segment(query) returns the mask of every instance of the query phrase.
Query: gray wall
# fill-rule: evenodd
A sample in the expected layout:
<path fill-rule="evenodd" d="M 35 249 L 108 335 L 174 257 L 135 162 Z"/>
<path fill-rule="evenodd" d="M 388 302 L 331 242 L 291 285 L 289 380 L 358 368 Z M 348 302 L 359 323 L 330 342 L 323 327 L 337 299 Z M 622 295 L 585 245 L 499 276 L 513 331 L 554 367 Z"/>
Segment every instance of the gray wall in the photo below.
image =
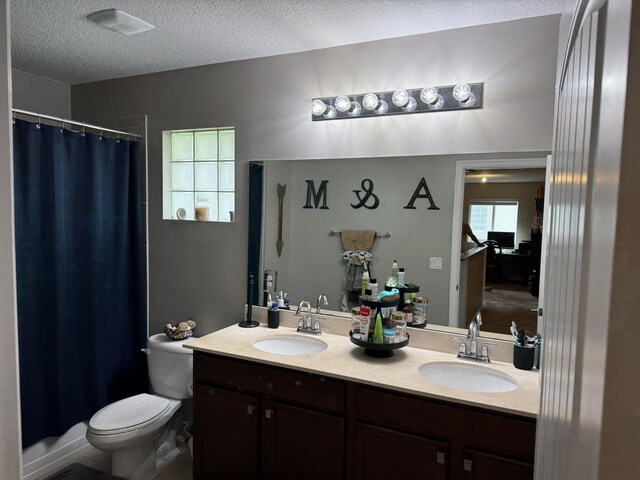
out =
<path fill-rule="evenodd" d="M 59 116 L 67 119 L 71 118 L 71 86 L 67 84 L 14 69 L 12 72 L 13 107 L 21 109 L 55 116 Z"/>
<path fill-rule="evenodd" d="M 192 316 L 202 325 L 198 333 L 205 333 L 237 321 L 241 317 L 245 296 L 247 247 L 247 161 L 271 159 L 310 159 L 360 157 L 379 157 L 469 153 L 550 151 L 559 16 L 551 16 L 427 34 L 302 53 L 215 65 L 72 86 L 72 112 L 78 118 L 148 115 L 150 292 L 150 331 L 159 331 L 163 323 Z M 161 221 L 161 134 L 162 130 L 232 125 L 237 128 L 237 216 L 235 224 Z M 420 86 L 425 84 L 446 85 L 460 81 L 485 82 L 484 108 L 480 110 L 328 122 L 310 122 L 310 101 L 312 97 Z"/>
<path fill-rule="evenodd" d="M 399 266 L 405 267 L 406 280 L 421 286 L 421 295 L 429 297 L 429 319 L 432 323 L 448 325 L 448 313 L 453 195 L 455 160 L 447 156 L 435 157 L 415 157 L 279 162 L 267 162 L 267 186 L 265 197 L 265 216 L 264 267 L 279 271 L 279 288 L 288 290 L 293 304 L 305 299 L 315 304 L 320 292 L 328 294 L 331 309 L 340 310 L 340 301 L 346 263 L 341 257 L 343 250 L 340 236 L 330 237 L 329 230 L 358 229 L 392 233 L 390 238 L 376 238 L 372 250 L 371 274 L 377 279 L 381 289 L 390 273 L 393 260 L 397 258 Z M 287 183 L 286 209 L 284 217 L 289 226 L 282 257 L 278 258 L 275 247 L 277 220 L 276 183 Z M 327 209 L 302 209 L 306 202 L 307 179 L 314 180 L 317 189 L 322 180 L 327 180 Z M 350 205 L 359 203 L 353 190 L 362 190 L 362 179 L 371 179 L 374 185 L 373 193 L 380 199 L 377 209 L 355 209 Z M 403 208 L 410 200 L 422 177 L 426 180 L 431 194 L 440 210 L 429 210 L 430 203 L 425 199 L 416 199 L 416 210 Z M 443 257 L 443 270 L 429 270 L 429 256 Z"/>
<path fill-rule="evenodd" d="M 12 143 L 9 111 L 11 107 L 10 87 L 11 83 L 9 27 L 9 4 L 4 0 L 0 0 L 0 110 L 6 112 L 0 119 L 0 203 L 3 207 L 0 211 L 0 284 L 0 361 L 2 367 L 0 371 L 0 424 L 2 431 L 2 441 L 0 441 L 0 478 L 15 479 L 21 478 L 21 447 L 19 419 L 17 329 L 15 303 L 15 277 L 14 262 L 12 170 Z"/>

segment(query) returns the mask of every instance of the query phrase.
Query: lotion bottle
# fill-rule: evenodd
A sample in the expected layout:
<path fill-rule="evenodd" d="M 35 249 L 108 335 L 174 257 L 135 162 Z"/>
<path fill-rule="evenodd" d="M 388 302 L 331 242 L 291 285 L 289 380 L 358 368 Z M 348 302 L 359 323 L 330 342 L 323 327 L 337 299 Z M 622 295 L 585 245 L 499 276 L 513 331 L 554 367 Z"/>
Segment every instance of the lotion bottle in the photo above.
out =
<path fill-rule="evenodd" d="M 397 260 L 395 258 L 392 265 L 391 274 L 391 275 L 396 281 L 396 285 L 398 281 L 398 273 L 399 273 Z"/>
<path fill-rule="evenodd" d="M 362 290 L 361 291 L 361 295 L 364 296 L 366 295 L 366 291 L 369 287 L 369 282 L 370 278 L 368 270 L 365 269 L 362 275 L 362 282 L 361 286 Z"/>
<path fill-rule="evenodd" d="M 405 269 L 402 267 L 401 266 L 398 270 L 398 279 L 397 286 L 401 287 L 405 285 Z"/>
<path fill-rule="evenodd" d="M 378 313 L 376 317 L 374 330 L 374 334 L 373 339 L 374 343 L 383 343 L 384 340 L 383 335 L 382 317 L 380 313 Z"/>

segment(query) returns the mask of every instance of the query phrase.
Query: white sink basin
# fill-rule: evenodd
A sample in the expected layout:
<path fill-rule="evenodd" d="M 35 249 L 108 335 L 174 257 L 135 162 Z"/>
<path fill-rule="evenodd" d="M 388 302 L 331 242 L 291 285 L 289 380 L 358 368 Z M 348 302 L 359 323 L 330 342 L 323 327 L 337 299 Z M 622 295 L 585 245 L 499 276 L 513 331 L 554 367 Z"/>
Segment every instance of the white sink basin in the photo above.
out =
<path fill-rule="evenodd" d="M 300 335 L 275 335 L 259 339 L 253 342 L 253 347 L 261 351 L 280 355 L 293 356 L 300 356 L 317 354 L 322 352 L 327 349 L 327 344 L 323 341 L 319 339 L 298 334 Z"/>
<path fill-rule="evenodd" d="M 419 373 L 427 379 L 437 384 L 453 388 L 464 391 L 483 393 L 500 393 L 512 391 L 517 388 L 517 384 L 514 379 L 503 373 L 485 366 L 462 363 L 440 362 L 426 363 L 419 367 Z"/>

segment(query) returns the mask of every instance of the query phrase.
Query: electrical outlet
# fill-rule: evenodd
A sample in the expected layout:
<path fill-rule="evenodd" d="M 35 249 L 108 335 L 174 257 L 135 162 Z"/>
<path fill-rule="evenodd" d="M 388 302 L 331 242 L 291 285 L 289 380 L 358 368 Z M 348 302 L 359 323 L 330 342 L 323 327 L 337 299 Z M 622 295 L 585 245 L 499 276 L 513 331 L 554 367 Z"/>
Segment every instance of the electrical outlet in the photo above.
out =
<path fill-rule="evenodd" d="M 429 268 L 432 269 L 442 269 L 442 257 L 430 257 L 429 260 Z"/>

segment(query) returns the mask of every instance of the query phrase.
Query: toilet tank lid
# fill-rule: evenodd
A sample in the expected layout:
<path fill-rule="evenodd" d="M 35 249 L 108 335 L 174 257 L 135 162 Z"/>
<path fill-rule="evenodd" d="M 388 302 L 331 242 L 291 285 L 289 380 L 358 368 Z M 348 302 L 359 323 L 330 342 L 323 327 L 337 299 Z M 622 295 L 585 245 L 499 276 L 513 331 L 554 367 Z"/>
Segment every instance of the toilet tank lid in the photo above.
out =
<path fill-rule="evenodd" d="M 183 345 L 194 339 L 193 336 L 183 340 L 173 340 L 163 333 L 153 335 L 148 338 L 147 348 L 161 350 L 175 353 L 188 354 L 192 354 L 192 350 L 183 347 Z"/>

